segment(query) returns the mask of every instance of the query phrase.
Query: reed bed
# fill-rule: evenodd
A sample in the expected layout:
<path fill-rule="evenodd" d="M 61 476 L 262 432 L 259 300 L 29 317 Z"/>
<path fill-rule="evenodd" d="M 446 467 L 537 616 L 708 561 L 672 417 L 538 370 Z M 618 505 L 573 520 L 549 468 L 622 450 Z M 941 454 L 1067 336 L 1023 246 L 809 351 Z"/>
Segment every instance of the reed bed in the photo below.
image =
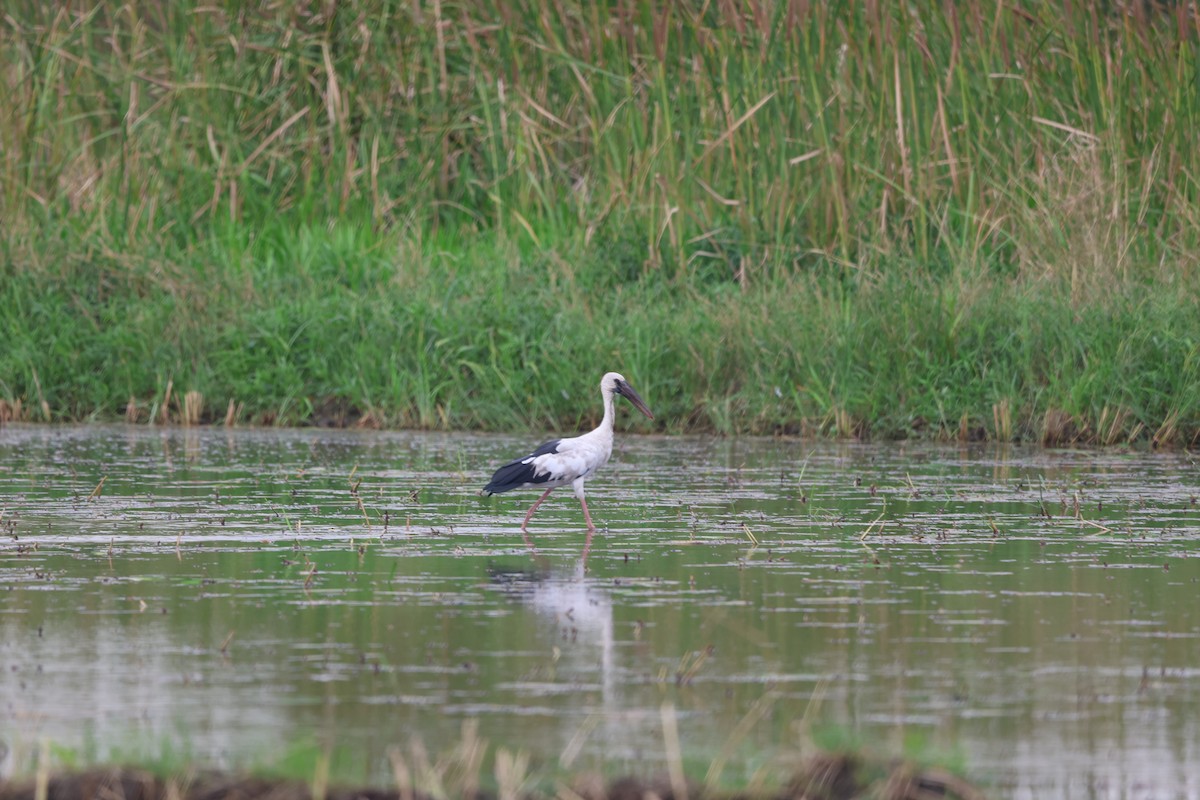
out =
<path fill-rule="evenodd" d="M 0 399 L 44 419 L 119 418 L 133 403 L 167 414 L 161 389 L 174 383 L 242 410 L 235 421 L 213 401 L 182 415 L 191 421 L 305 424 L 326 418 L 428 428 L 521 428 L 585 424 L 594 413 L 593 382 L 608 368 L 638 377 L 666 430 L 692 430 L 1187 444 L 1200 433 L 1197 299 L 1200 24 L 1190 4 L 946 2 L 834 4 L 763 0 L 752 3 L 531 0 L 351 2 L 318 6 L 268 1 L 253 3 L 12 4 L 0 23 L 0 67 L 9 101 L 0 112 L 0 336 Z"/>

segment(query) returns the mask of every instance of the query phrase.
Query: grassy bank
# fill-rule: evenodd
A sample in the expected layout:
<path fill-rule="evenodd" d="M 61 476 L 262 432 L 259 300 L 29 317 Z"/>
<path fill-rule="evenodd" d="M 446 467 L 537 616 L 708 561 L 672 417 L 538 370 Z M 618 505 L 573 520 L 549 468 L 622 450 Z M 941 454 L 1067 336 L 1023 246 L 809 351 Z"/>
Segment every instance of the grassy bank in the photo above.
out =
<path fill-rule="evenodd" d="M 599 374 L 618 368 L 640 388 L 666 431 L 777 432 L 1186 444 L 1200 435 L 1199 128 L 1200 23 L 1184 7 L 921 2 L 906 5 L 759 3 L 363 2 L 323 9 L 285 4 L 107 4 L 75 10 L 20 2 L 0 23 L 0 66 L 11 101 L 0 114 L 0 415 L 36 420 L 109 419 L 290 424 L 355 423 L 434 428 L 570 428 L 595 420 Z"/>

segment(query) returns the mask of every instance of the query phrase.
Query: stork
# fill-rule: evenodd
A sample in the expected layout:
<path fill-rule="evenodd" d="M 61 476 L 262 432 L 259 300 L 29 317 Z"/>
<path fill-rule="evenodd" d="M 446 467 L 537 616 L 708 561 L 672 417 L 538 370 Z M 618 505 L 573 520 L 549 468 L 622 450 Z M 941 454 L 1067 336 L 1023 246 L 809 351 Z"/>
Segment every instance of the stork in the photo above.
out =
<path fill-rule="evenodd" d="M 528 541 L 527 526 L 534 513 L 554 488 L 572 483 L 575 495 L 580 501 L 588 530 L 585 550 L 590 547 L 595 528 L 585 499 L 584 482 L 610 459 L 613 444 L 614 394 L 623 396 L 648 418 L 653 419 L 653 415 L 637 392 L 619 373 L 609 372 L 603 376 L 600 385 L 604 409 L 603 420 L 591 432 L 574 437 L 547 441 L 528 455 L 505 464 L 496 471 L 481 493 L 488 496 L 520 488 L 545 487 L 545 491 L 527 512 L 520 528 Z"/>

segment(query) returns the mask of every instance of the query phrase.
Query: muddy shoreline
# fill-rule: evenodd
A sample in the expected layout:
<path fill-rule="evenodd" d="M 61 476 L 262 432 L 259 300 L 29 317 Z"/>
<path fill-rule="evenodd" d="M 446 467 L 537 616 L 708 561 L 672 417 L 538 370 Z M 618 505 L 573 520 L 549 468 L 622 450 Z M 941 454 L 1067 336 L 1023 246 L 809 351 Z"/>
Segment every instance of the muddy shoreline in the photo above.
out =
<path fill-rule="evenodd" d="M 673 786 L 670 780 L 649 780 L 627 777 L 605 784 L 596 776 L 580 776 L 561 796 L 592 800 L 855 800 L 863 797 L 878 800 L 931 800 L 935 798 L 957 798 L 961 800 L 983 800 L 982 790 L 943 769 L 920 767 L 900 760 L 885 765 L 868 763 L 851 755 L 822 755 L 812 758 L 783 788 L 759 793 L 709 792 L 699 785 Z M 28 776 L 0 782 L 0 800 L 435 800 L 431 795 L 410 787 L 321 787 L 301 780 L 204 773 L 164 777 L 137 768 L 95 768 L 87 770 Z M 462 800 L 507 800 L 490 790 L 478 790 Z M 519 800 L 536 800 L 543 795 L 523 795 Z"/>

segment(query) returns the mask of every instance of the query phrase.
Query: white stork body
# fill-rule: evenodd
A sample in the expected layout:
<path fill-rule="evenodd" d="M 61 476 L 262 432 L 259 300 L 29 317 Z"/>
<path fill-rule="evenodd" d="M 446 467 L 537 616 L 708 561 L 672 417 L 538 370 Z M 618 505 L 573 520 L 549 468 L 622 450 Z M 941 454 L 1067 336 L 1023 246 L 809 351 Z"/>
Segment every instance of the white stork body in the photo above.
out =
<path fill-rule="evenodd" d="M 482 492 L 486 496 L 520 488 L 545 487 L 545 491 L 529 510 L 521 526 L 522 532 L 526 532 L 528 523 L 536 510 L 554 488 L 572 483 L 575 495 L 580 500 L 588 530 L 588 546 L 595 529 L 585 500 L 584 481 L 609 460 L 613 446 L 614 405 L 613 394 L 620 394 L 628 398 L 633 405 L 649 418 L 654 418 L 639 395 L 620 374 L 611 372 L 604 375 L 600 385 L 604 408 L 604 416 L 598 427 L 590 432 L 576 437 L 553 440 L 544 443 L 527 456 L 511 461 L 498 469 Z"/>

